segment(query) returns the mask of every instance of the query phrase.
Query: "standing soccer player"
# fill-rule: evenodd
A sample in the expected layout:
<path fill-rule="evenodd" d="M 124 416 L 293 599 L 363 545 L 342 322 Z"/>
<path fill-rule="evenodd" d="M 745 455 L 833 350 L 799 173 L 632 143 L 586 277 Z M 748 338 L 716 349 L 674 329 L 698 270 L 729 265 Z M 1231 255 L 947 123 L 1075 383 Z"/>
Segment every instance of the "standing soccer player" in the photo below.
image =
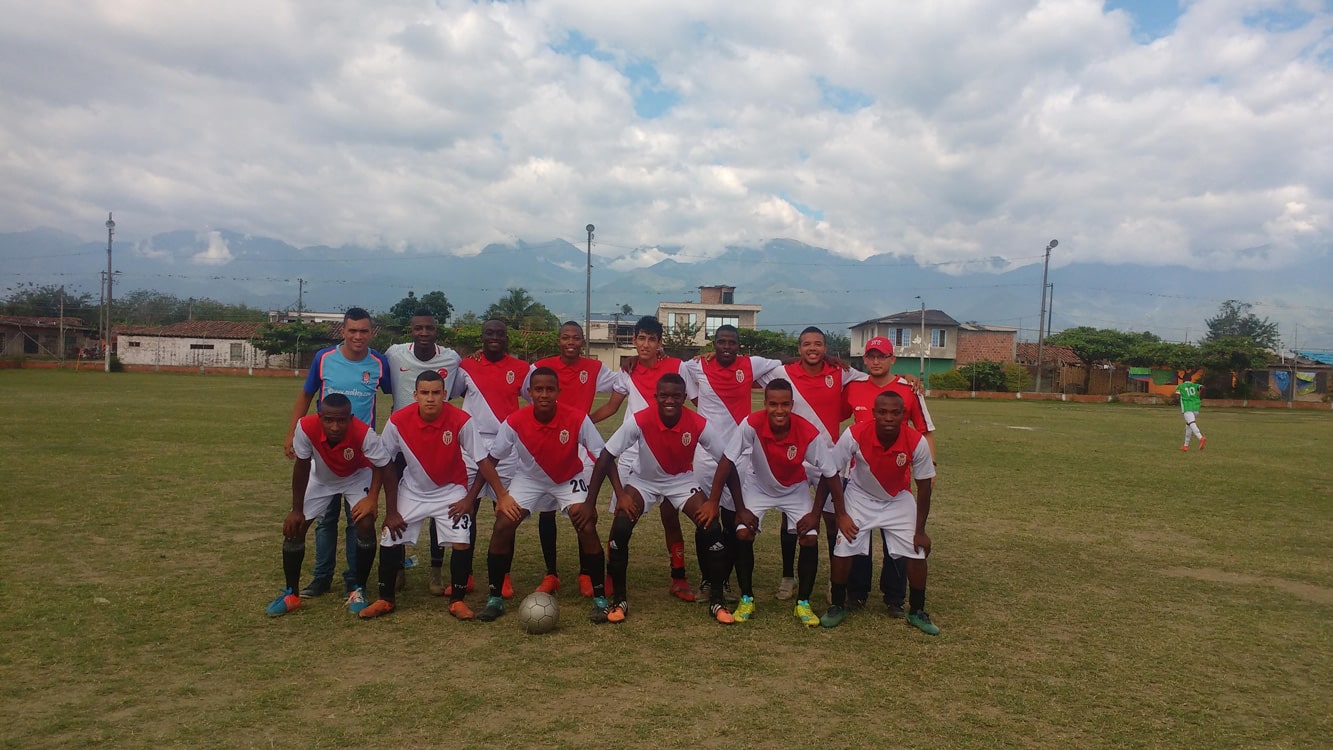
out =
<path fill-rule="evenodd" d="M 336 393 L 346 395 L 350 400 L 353 415 L 374 430 L 376 426 L 376 389 L 392 394 L 390 369 L 385 356 L 369 347 L 372 331 L 370 314 L 362 308 L 352 306 L 344 315 L 341 346 L 323 348 L 315 354 L 305 382 L 292 410 L 285 448 L 287 458 L 295 458 L 294 443 L 298 421 L 308 413 L 312 402 Z M 333 504 L 315 525 L 315 564 L 313 580 L 299 594 L 305 598 L 320 596 L 330 590 L 336 565 L 338 515 L 346 509 L 347 517 L 345 548 L 347 567 L 343 574 L 346 593 L 350 594 L 355 584 L 357 564 L 357 536 L 348 504 Z"/>
<path fill-rule="evenodd" d="M 397 578 L 404 565 L 404 545 L 419 536 L 423 521 L 436 526 L 436 539 L 453 547 L 449 614 L 463 621 L 474 617 L 464 600 L 468 572 L 463 554 L 470 549 L 476 493 L 472 480 L 478 471 L 476 457 L 481 443 L 469 415 L 445 401 L 444 377 L 434 370 L 425 370 L 416 377 L 415 404 L 393 412 L 384 430 L 383 441 L 388 452 L 404 459 L 403 476 L 395 497 L 389 497 L 380 542 L 379 599 L 360 613 L 361 618 L 373 618 L 393 612 L 396 607 Z"/>
<path fill-rule="evenodd" d="M 588 487 L 591 472 L 585 457 L 591 452 L 600 455 L 605 445 L 585 410 L 559 404 L 560 387 L 557 372 L 547 367 L 538 367 L 530 377 L 529 391 L 532 404 L 513 413 L 498 430 L 489 455 L 482 460 L 482 470 L 497 497 L 496 520 L 489 547 L 488 564 L 490 596 L 478 619 L 492 622 L 506 612 L 500 584 L 508 575 L 513 562 L 515 533 L 519 524 L 534 512 L 567 512 L 576 530 L 580 545 L 581 568 L 590 572 L 594 596 L 592 621 L 605 622 L 609 605 L 603 590 L 605 559 L 596 527 L 595 497 L 589 498 Z M 507 463 L 514 464 L 508 486 L 501 486 L 497 474 L 489 468 Z"/>
<path fill-rule="evenodd" d="M 845 603 L 852 556 L 868 553 L 871 531 L 879 529 L 891 556 L 907 558 L 906 570 L 909 584 L 908 623 L 931 636 L 940 633 L 924 609 L 928 557 L 932 543 L 925 530 L 929 512 L 934 468 L 929 449 L 920 433 L 902 423 L 905 412 L 901 395 L 887 390 L 875 398 L 872 421 L 855 424 L 844 430 L 833 451 L 835 465 L 849 472 L 843 503 L 833 498 L 838 530 L 832 565 L 832 603 L 821 620 L 821 626 L 832 628 L 840 624 L 846 616 Z M 910 488 L 915 478 L 917 493 L 914 498 Z"/>
<path fill-rule="evenodd" d="M 412 342 L 391 345 L 385 352 L 392 374 L 393 412 L 414 404 L 418 375 L 427 371 L 437 372 L 443 379 L 445 397 L 454 391 L 460 357 L 455 350 L 438 346 L 438 323 L 432 312 L 425 308 L 415 311 L 409 322 Z M 435 524 L 429 524 L 431 573 L 428 585 L 431 594 L 444 595 L 446 590 L 442 580 L 443 550 L 439 545 Z M 395 458 L 395 465 L 401 479 L 404 466 L 403 457 Z M 415 537 L 406 543 L 415 544 Z"/>
<path fill-rule="evenodd" d="M 710 613 L 720 623 L 729 624 L 734 621 L 723 600 L 722 579 L 726 556 L 717 502 L 710 500 L 698 485 L 693 463 L 696 446 L 701 445 L 716 459 L 720 459 L 724 448 L 717 439 L 717 434 L 701 415 L 685 408 L 686 384 L 678 373 L 665 373 L 658 379 L 655 396 L 656 406 L 630 414 L 603 449 L 594 467 L 588 494 L 588 502 L 595 502 L 603 481 L 609 474 L 614 488 L 619 480 L 615 460 L 635 445 L 642 444 L 634 463 L 618 491 L 609 545 L 609 566 L 615 600 L 607 614 L 608 622 L 622 622 L 628 614 L 626 586 L 629 542 L 635 524 L 641 516 L 659 504 L 683 510 L 704 532 L 703 538 L 708 550 L 706 575 L 710 584 Z"/>
<path fill-rule="evenodd" d="M 461 361 L 458 389 L 462 391 L 462 409 L 472 417 L 481 443 L 479 454 L 484 456 L 490 452 L 491 444 L 505 419 L 519 409 L 519 397 L 524 395 L 532 365 L 509 354 L 507 325 L 501 320 L 488 320 L 483 325 L 481 335 L 481 357 L 471 357 Z M 469 576 L 470 589 L 477 530 L 474 523 L 471 532 L 472 547 L 458 554 L 464 555 Z M 501 468 L 500 480 L 506 486 L 512 478 L 509 474 L 509 466 Z M 507 578 L 503 585 L 504 598 L 513 597 L 512 584 Z M 482 490 L 494 499 L 498 501 L 488 483 Z"/>
<path fill-rule="evenodd" d="M 607 403 L 592 413 L 592 420 L 596 423 L 615 414 L 622 403 L 628 400 L 625 422 L 635 413 L 654 405 L 657 382 L 666 374 L 683 375 L 684 363 L 676 358 L 662 356 L 661 346 L 663 331 L 662 324 L 653 316 L 644 316 L 635 323 L 634 341 L 637 357 L 632 366 L 618 373 L 613 392 Z M 677 508 L 668 503 L 662 506 L 660 514 L 669 555 L 670 577 L 669 593 L 683 601 L 694 602 L 696 597 L 687 580 L 684 557 L 684 545 Z M 639 447 L 630 445 L 620 457 L 620 472 L 627 473 L 637 457 Z M 696 395 L 687 380 L 686 384 L 687 398 L 694 399 Z"/>
<path fill-rule="evenodd" d="M 1206 446 L 1206 439 L 1197 425 L 1198 413 L 1201 409 L 1201 393 L 1204 387 L 1200 384 L 1188 381 L 1184 381 L 1177 386 L 1176 391 L 1180 401 L 1180 406 L 1185 422 L 1184 442 L 1181 448 L 1182 451 L 1188 451 L 1192 436 L 1199 438 L 1199 449 L 1204 450 Z"/>
<path fill-rule="evenodd" d="M 725 480 L 734 467 L 742 473 L 741 490 L 735 497 L 736 546 L 735 569 L 742 596 L 734 616 L 737 621 L 747 621 L 754 614 L 755 604 L 752 582 L 754 567 L 754 540 L 766 511 L 772 509 L 781 510 L 786 517 L 798 519 L 795 528 L 800 538 L 799 589 L 794 614 L 806 626 L 819 625 L 809 603 L 818 565 L 818 529 L 821 516 L 821 501 L 811 502 L 807 473 L 812 471 L 835 498 L 842 498 L 841 483 L 833 464 L 830 441 L 809 421 L 792 413 L 793 389 L 788 381 L 777 377 L 764 388 L 764 410 L 752 413 L 737 427 L 712 480 L 710 498 L 715 502 L 719 500 Z"/>
<path fill-rule="evenodd" d="M 391 461 L 380 440 L 367 424 L 352 416 L 352 404 L 346 395 L 331 392 L 321 400 L 318 413 L 298 419 L 292 449 L 297 461 L 293 466 L 291 509 L 284 521 L 282 556 L 286 588 L 265 610 L 272 616 L 283 615 L 300 607 L 299 580 L 305 552 L 305 538 L 310 525 L 330 508 L 355 499 L 355 505 L 349 505 L 348 519 L 353 523 L 360 554 L 346 605 L 353 614 L 359 614 L 365 606 L 364 588 L 374 561 L 374 527 L 379 493 L 382 485 L 390 499 L 396 495 L 396 473 L 382 471 Z"/>
<path fill-rule="evenodd" d="M 914 389 L 912 382 L 892 374 L 891 369 L 896 360 L 893 344 L 885 337 L 873 337 L 866 344 L 864 358 L 868 379 L 848 384 L 844 390 L 842 418 L 852 417 L 856 423 L 872 421 L 874 402 L 879 393 L 889 390 L 898 393 L 903 398 L 906 421 L 925 438 L 934 462 L 938 461 L 933 424 L 923 396 Z M 906 573 L 904 559 L 891 557 L 885 547 L 880 579 L 880 588 L 890 615 L 896 618 L 905 617 Z M 854 557 L 848 584 L 848 610 L 861 609 L 868 598 L 872 577 L 874 544 L 869 555 Z M 932 484 L 937 484 L 938 474 Z"/>
<path fill-rule="evenodd" d="M 559 398 L 561 406 L 585 414 L 590 414 L 597 393 L 612 393 L 616 382 L 616 375 L 596 359 L 580 356 L 586 342 L 582 327 L 574 321 L 567 321 L 560 327 L 557 343 L 560 354 L 540 360 L 533 365 L 537 368 L 547 367 L 556 373 L 559 381 Z M 547 573 L 543 585 L 553 578 L 549 593 L 557 592 L 559 585 L 556 550 L 557 530 L 554 511 L 542 511 L 539 515 L 538 528 Z M 578 581 L 580 594 L 585 597 L 594 597 L 593 578 L 581 566 Z M 600 448 L 588 458 L 589 467 L 599 452 Z"/>
<path fill-rule="evenodd" d="M 781 372 L 784 363 L 777 360 L 740 354 L 739 330 L 734 326 L 725 324 L 718 327 L 713 334 L 713 353 L 711 357 L 699 358 L 684 363 L 682 375 L 697 394 L 697 411 L 717 430 L 724 445 L 729 445 L 738 425 L 748 418 L 753 410 L 752 392 L 756 380 L 768 380 L 772 374 Z M 725 486 L 719 501 L 722 515 L 724 534 L 729 554 L 735 554 L 735 510 L 733 493 Z M 700 486 L 706 488 L 712 485 L 718 464 L 706 450 L 696 450 L 695 464 Z M 696 547 L 702 576 L 705 565 L 703 559 L 706 549 L 696 530 Z M 730 576 L 729 568 L 724 577 L 724 583 Z"/>
<path fill-rule="evenodd" d="M 811 326 L 803 330 L 798 339 L 799 360 L 785 366 L 781 372 L 759 379 L 760 385 L 766 385 L 769 379 L 782 375 L 793 385 L 793 412 L 814 424 L 831 442 L 836 440 L 842 418 L 842 390 L 848 383 L 867 378 L 865 373 L 852 369 L 844 369 L 828 361 L 825 337 L 821 329 Z M 790 599 L 796 586 L 794 575 L 797 540 L 793 520 L 785 516 L 781 544 L 783 574 L 776 596 L 780 600 Z M 825 521 L 831 545 L 835 532 L 833 515 L 830 508 L 825 508 Z M 817 479 L 811 477 L 811 486 L 817 484 Z"/>

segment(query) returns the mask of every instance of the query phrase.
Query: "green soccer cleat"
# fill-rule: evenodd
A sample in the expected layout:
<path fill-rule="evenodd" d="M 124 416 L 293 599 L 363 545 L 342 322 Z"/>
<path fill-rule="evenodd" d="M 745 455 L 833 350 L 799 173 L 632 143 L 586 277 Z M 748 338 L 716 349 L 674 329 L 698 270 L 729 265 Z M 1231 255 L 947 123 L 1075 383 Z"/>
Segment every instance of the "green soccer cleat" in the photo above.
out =
<path fill-rule="evenodd" d="M 477 619 L 487 623 L 496 620 L 500 617 L 505 614 L 505 607 L 504 598 L 497 596 L 490 596 L 483 610 L 477 614 Z"/>
<path fill-rule="evenodd" d="M 922 608 L 908 613 L 906 618 L 909 625 L 915 627 L 928 635 L 934 636 L 940 634 L 940 628 L 932 622 L 929 615 Z"/>
<path fill-rule="evenodd" d="M 753 616 L 755 609 L 755 603 L 753 597 L 742 595 L 733 615 L 736 622 L 746 622 Z"/>
<path fill-rule="evenodd" d="M 820 618 L 819 623 L 823 628 L 834 628 L 841 624 L 848 614 L 845 608 L 835 605 L 831 605 L 823 616 Z"/>
<path fill-rule="evenodd" d="M 277 598 L 267 606 L 266 611 L 267 614 L 274 617 L 284 615 L 300 607 L 301 605 L 301 600 L 299 596 L 292 593 L 292 589 L 283 589 Z"/>
<path fill-rule="evenodd" d="M 808 600 L 801 600 L 795 605 L 794 614 L 802 624 L 808 627 L 820 626 L 820 618 L 815 615 Z"/>

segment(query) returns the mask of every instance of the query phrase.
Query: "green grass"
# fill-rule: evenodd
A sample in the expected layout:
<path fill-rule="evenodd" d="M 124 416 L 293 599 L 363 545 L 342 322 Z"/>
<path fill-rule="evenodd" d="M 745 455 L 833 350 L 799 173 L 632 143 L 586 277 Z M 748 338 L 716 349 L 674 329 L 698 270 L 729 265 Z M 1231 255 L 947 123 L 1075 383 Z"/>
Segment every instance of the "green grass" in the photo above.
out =
<path fill-rule="evenodd" d="M 667 598 L 665 553 L 655 517 L 639 526 L 630 560 L 634 615 L 621 627 L 587 625 L 584 600 L 566 592 L 562 628 L 547 637 L 524 636 L 511 616 L 489 625 L 453 621 L 415 569 L 395 615 L 358 623 L 328 596 L 285 618 L 269 619 L 262 610 L 280 586 L 280 524 L 289 502 L 290 465 L 280 447 L 299 380 L 0 370 L 3 571 L 0 667 L 6 746 L 450 746 L 473 747 L 781 746 L 1034 747 L 1312 747 L 1328 743 L 1333 690 L 1333 477 L 1333 414 L 1205 409 L 1199 423 L 1211 441 L 1206 452 L 1179 452 L 1183 424 L 1173 408 L 1019 402 L 934 401 L 942 472 L 929 528 L 934 541 L 928 607 L 944 632 L 933 640 L 889 618 L 875 604 L 834 631 L 803 630 L 772 594 L 779 572 L 775 533 L 758 542 L 757 619 L 725 629 L 709 622 L 704 608 Z M 528 590 L 542 573 L 534 523 L 520 529 L 515 585 Z M 572 587 L 577 563 L 573 531 L 564 527 L 560 544 L 562 577 Z M 814 604 L 823 608 L 823 568 Z"/>

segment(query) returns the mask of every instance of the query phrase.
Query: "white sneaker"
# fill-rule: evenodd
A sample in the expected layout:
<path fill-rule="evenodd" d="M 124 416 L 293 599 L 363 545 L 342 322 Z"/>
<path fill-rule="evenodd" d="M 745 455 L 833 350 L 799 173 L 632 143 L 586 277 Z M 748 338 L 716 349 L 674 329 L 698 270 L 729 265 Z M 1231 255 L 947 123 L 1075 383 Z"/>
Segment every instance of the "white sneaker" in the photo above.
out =
<path fill-rule="evenodd" d="M 796 587 L 796 582 L 795 578 L 789 577 L 783 577 L 780 581 L 775 597 L 780 600 L 789 600 L 793 597 Z"/>

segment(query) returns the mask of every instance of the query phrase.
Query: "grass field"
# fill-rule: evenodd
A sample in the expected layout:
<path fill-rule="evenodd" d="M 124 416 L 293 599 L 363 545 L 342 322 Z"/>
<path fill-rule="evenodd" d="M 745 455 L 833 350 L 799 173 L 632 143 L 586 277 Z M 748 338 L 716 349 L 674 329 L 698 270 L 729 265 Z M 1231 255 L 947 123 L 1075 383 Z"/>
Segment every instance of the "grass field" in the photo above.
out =
<path fill-rule="evenodd" d="M 1329 743 L 1333 702 L 1333 414 L 1204 409 L 1199 423 L 1210 439 L 1206 452 L 1179 452 L 1183 423 L 1174 408 L 1018 402 L 933 401 L 942 472 L 929 528 L 934 541 L 928 607 L 944 632 L 932 640 L 871 606 L 835 630 L 804 630 L 771 595 L 779 574 L 775 533 L 758 542 L 758 619 L 726 629 L 709 622 L 704 607 L 668 600 L 660 524 L 650 517 L 635 536 L 630 571 L 634 610 L 625 626 L 591 626 L 577 594 L 563 594 L 563 626 L 551 636 L 526 637 L 511 616 L 492 624 L 454 622 L 415 569 L 392 617 L 360 623 L 327 596 L 285 618 L 269 619 L 262 610 L 280 588 L 280 523 L 290 501 L 290 465 L 280 449 L 298 380 L 0 370 L 3 472 L 3 669 L 4 746 L 719 747 L 1316 747 Z M 534 524 L 524 524 L 513 575 L 522 595 L 542 573 Z M 577 564 L 573 531 L 563 527 L 560 552 L 564 580 L 572 585 Z M 822 612 L 824 565 L 814 604 Z"/>

